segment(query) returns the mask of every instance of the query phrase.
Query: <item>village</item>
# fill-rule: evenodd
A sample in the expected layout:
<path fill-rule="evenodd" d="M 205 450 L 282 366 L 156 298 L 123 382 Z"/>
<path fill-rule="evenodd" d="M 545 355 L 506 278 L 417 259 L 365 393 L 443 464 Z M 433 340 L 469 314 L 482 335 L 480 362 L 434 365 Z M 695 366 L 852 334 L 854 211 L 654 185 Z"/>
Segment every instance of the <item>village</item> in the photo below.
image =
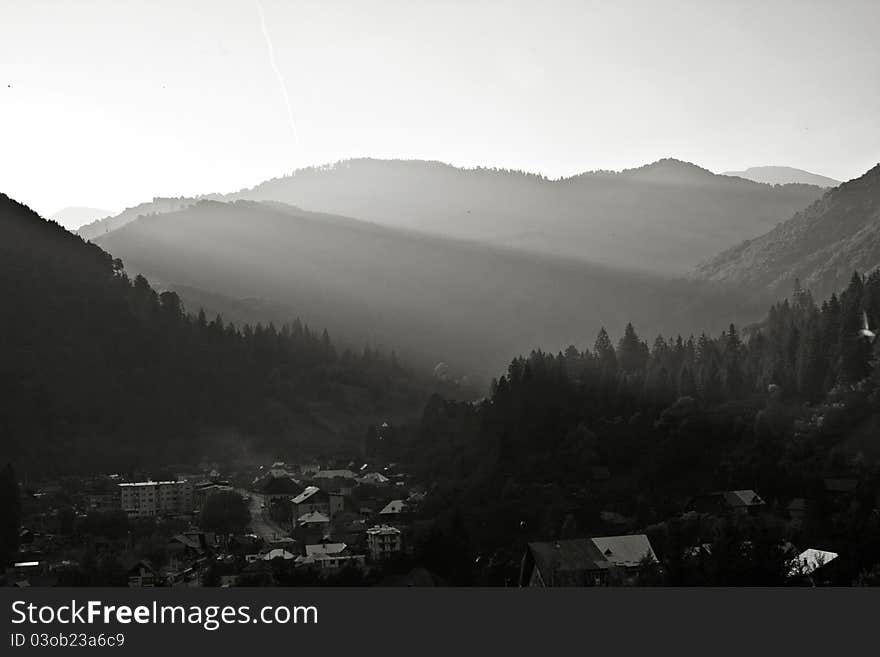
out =
<path fill-rule="evenodd" d="M 101 583 L 126 584 L 133 587 L 269 585 L 301 581 L 319 583 L 347 574 L 357 583 L 370 573 L 381 574 L 386 564 L 405 557 L 411 549 L 408 539 L 410 521 L 425 493 L 392 464 L 324 461 L 293 464 L 278 462 L 244 469 L 223 471 L 218 463 L 203 463 L 196 472 L 178 472 L 166 479 L 145 475 L 126 479 L 115 473 L 45 482 L 23 491 L 19 557 L 5 575 L 8 584 L 20 587 L 92 583 L 88 577 L 97 575 Z"/>
<path fill-rule="evenodd" d="M 391 462 L 315 459 L 296 463 L 280 462 L 243 466 L 202 463 L 197 469 L 161 478 L 139 473 L 130 479 L 114 474 L 64 479 L 23 488 L 19 555 L 4 575 L 8 586 L 100 585 L 139 587 L 182 586 L 368 585 L 432 586 L 446 583 L 414 559 L 413 528 L 429 489 Z M 646 530 L 639 531 L 629 519 L 609 509 L 600 515 L 608 534 L 525 543 L 518 578 L 504 582 L 511 586 L 576 586 L 645 585 L 658 576 L 669 556 L 657 553 Z M 819 500 L 800 498 L 769 503 L 753 490 L 717 491 L 692 497 L 679 520 L 715 518 L 775 517 L 796 532 L 816 504 L 844 511 L 856 502 L 859 483 L 857 479 L 826 479 Z M 790 584 L 831 584 L 838 553 L 811 545 L 797 546 L 788 541 L 778 546 L 791 564 Z M 697 561 L 711 556 L 711 542 L 684 546 L 682 558 Z M 601 480 L 611 476 L 604 467 L 591 474 Z M 745 552 L 754 548 L 747 541 L 737 547 Z"/>

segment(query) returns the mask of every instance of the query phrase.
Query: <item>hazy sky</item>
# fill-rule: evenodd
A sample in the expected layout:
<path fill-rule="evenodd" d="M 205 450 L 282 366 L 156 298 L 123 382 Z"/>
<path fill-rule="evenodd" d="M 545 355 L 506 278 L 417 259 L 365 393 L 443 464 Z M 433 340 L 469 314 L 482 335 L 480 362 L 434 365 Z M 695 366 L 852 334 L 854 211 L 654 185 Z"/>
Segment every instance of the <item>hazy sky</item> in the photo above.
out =
<path fill-rule="evenodd" d="M 181 195 L 234 190 L 306 165 L 359 156 L 437 159 L 461 165 L 496 165 L 542 172 L 553 177 L 599 168 L 620 170 L 672 155 L 718 171 L 767 164 L 791 165 L 844 180 L 858 175 L 880 160 L 880 1 L 835 1 L 553 2 L 261 0 L 278 72 L 286 83 L 299 141 L 294 136 L 279 79 L 272 67 L 256 0 L 0 0 L 0 190 L 47 214 L 69 204 L 118 210 L 158 195 Z"/>

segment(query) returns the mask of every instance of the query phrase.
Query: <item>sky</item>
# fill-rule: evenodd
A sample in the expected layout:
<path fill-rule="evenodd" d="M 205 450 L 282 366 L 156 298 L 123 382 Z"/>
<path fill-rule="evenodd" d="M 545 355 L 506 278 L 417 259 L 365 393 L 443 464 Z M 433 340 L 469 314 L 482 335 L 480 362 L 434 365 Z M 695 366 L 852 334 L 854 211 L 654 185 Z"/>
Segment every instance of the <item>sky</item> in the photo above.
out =
<path fill-rule="evenodd" d="M 116 212 L 151 198 L 238 190 L 301 167 L 355 157 L 435 159 L 462 166 L 501 166 L 560 177 L 588 170 L 629 168 L 672 156 L 719 172 L 761 165 L 788 165 L 846 181 L 880 162 L 880 1 L 860 1 L 559 1 L 265 0 L 0 0 L 0 190 L 47 215 L 67 206 L 92 206 Z"/>

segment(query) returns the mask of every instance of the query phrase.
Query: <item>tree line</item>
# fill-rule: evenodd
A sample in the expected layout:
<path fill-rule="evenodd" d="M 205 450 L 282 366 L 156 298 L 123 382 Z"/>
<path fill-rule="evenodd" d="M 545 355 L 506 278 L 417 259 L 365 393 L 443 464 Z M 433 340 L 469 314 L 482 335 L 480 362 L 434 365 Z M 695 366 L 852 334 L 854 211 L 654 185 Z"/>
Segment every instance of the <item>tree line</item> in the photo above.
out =
<path fill-rule="evenodd" d="M 490 396 L 477 405 L 434 398 L 428 403 L 405 456 L 416 475 L 432 483 L 423 516 L 443 533 L 458 522 L 458 540 L 466 540 L 469 558 L 494 563 L 500 580 L 474 568 L 469 577 L 492 583 L 511 582 L 527 541 L 615 533 L 660 526 L 665 537 L 688 523 L 676 522 L 693 498 L 717 490 L 757 489 L 775 519 L 731 526 L 717 518 L 710 523 L 723 537 L 704 529 L 703 541 L 724 543 L 794 540 L 801 544 L 831 544 L 850 559 L 846 576 L 853 580 L 880 562 L 880 530 L 874 512 L 880 488 L 880 446 L 870 439 L 880 432 L 880 379 L 875 342 L 865 330 L 880 319 L 880 273 L 865 276 L 854 274 L 846 289 L 819 304 L 798 285 L 790 298 L 772 306 L 763 322 L 740 329 L 732 325 L 718 336 L 656 337 L 650 344 L 628 323 L 616 345 L 603 328 L 591 347 L 548 354 L 539 350 L 513 360 L 505 374 L 493 382 Z M 686 581 L 776 583 L 784 576 L 782 555 L 774 554 L 773 562 L 738 564 L 739 574 L 728 572 L 716 557 L 711 563 L 716 575 L 703 572 Z M 852 477 L 860 482 L 857 503 L 839 508 L 827 505 L 822 482 L 827 477 Z M 814 501 L 808 523 L 794 534 L 778 524 L 788 503 L 798 497 Z M 667 543 L 685 540 L 679 535 Z"/>
<path fill-rule="evenodd" d="M 201 313 L 187 313 L 175 291 L 156 291 L 143 276 L 129 277 L 121 261 L 5 196 L 0 196 L 0 423 L 5 461 L 13 461 L 21 476 L 108 468 L 132 470 L 173 463 L 192 463 L 206 454 L 239 453 L 245 448 L 290 454 L 298 449 L 321 451 L 351 437 L 357 441 L 366 418 L 374 421 L 405 409 L 419 408 L 438 383 L 403 366 L 394 355 L 367 348 L 357 352 L 335 346 L 326 330 L 314 330 L 298 319 L 286 325 L 233 325 Z"/>

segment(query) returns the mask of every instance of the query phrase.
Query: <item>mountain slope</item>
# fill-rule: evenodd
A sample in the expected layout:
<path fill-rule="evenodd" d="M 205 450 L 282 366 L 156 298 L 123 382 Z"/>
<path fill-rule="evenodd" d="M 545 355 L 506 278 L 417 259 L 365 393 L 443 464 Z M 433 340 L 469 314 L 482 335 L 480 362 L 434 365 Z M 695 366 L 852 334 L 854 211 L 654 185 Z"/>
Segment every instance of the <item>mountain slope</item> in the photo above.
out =
<path fill-rule="evenodd" d="M 77 232 L 83 239 L 92 240 L 132 221 L 143 215 L 149 215 L 176 211 L 193 204 L 197 200 L 185 197 L 174 198 L 154 197 L 152 201 L 146 202 L 125 210 L 119 214 L 111 216 L 106 215 L 80 227 Z"/>
<path fill-rule="evenodd" d="M 118 259 L 0 194 L 0 418 L 4 457 L 27 473 L 146 467 L 189 462 L 230 449 L 240 456 L 245 449 L 318 451 L 349 437 L 359 441 L 367 424 L 404 413 L 417 413 L 436 386 L 376 354 L 338 355 L 328 336 L 310 332 L 298 322 L 282 330 L 261 326 L 241 328 L 184 314 L 176 293 L 157 294 L 141 276 L 130 281 Z"/>
<path fill-rule="evenodd" d="M 466 170 L 436 162 L 360 159 L 325 167 L 304 169 L 233 194 L 205 197 L 215 200 L 264 200 L 288 203 L 312 211 L 348 216 L 379 224 L 508 247 L 531 252 L 665 274 L 683 274 L 701 260 L 740 240 L 756 236 L 815 200 L 823 193 L 818 187 L 798 185 L 775 187 L 715 174 L 691 164 L 669 159 L 622 172 L 594 172 L 556 181 L 520 172 L 484 169 Z M 111 221 L 79 232 L 88 239 L 144 214 L 174 210 L 164 199 L 130 210 Z M 194 200 L 176 199 L 183 204 Z"/>
<path fill-rule="evenodd" d="M 128 267 L 176 289 L 186 286 L 239 298 L 256 298 L 286 304 L 328 328 L 342 341 L 393 346 L 409 360 L 432 366 L 442 360 L 462 372 L 494 376 L 513 355 L 539 346 L 552 349 L 591 342 L 603 322 L 614 332 L 632 319 L 652 329 L 681 330 L 704 325 L 718 329 L 728 320 L 727 296 L 701 286 L 579 262 L 552 258 L 390 228 L 336 216 L 313 213 L 276 203 L 203 201 L 185 210 L 139 219 L 99 239 L 100 246 L 125 259 Z M 688 306 L 702 303 L 699 317 L 687 313 Z"/>
<path fill-rule="evenodd" d="M 831 178 L 792 167 L 776 166 L 759 166 L 740 171 L 727 171 L 722 175 L 740 177 L 748 180 L 775 185 L 781 185 L 794 183 L 812 185 L 823 187 L 837 187 L 841 182 Z"/>
<path fill-rule="evenodd" d="M 515 172 L 484 170 L 463 170 L 432 162 L 356 160 L 331 168 L 300 171 L 289 177 L 270 181 L 231 197 L 288 202 L 307 209 L 351 216 L 374 222 L 604 264 L 674 274 L 683 272 L 706 256 L 738 240 L 756 235 L 813 201 L 820 193 L 819 189 L 798 186 L 774 188 L 718 176 L 694 165 L 670 159 L 619 173 L 593 172 L 557 181 Z"/>
<path fill-rule="evenodd" d="M 734 247 L 700 265 L 695 272 L 695 278 L 746 286 L 772 295 L 788 291 L 796 278 L 816 294 L 825 296 L 845 286 L 853 271 L 868 272 L 880 266 L 880 164 L 860 177 L 827 192 L 821 199 L 764 235 Z"/>
<path fill-rule="evenodd" d="M 104 217 L 108 217 L 114 214 L 110 211 L 96 208 L 86 207 L 66 207 L 51 215 L 49 218 L 69 230 L 77 230 L 84 225 Z"/>

